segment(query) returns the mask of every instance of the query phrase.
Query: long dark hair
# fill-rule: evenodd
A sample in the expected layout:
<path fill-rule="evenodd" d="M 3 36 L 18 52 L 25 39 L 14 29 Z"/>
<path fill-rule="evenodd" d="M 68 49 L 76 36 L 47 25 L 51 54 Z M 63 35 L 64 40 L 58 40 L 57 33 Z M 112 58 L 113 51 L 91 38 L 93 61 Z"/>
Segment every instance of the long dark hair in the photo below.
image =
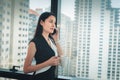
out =
<path fill-rule="evenodd" d="M 41 36 L 42 36 L 43 28 L 43 27 L 40 23 L 41 20 L 44 22 L 48 17 L 52 15 L 53 16 L 55 16 L 55 14 L 51 12 L 45 12 L 41 14 L 38 21 L 36 31 L 34 35 L 34 38 Z M 50 34 L 49 36 L 51 37 Z"/>

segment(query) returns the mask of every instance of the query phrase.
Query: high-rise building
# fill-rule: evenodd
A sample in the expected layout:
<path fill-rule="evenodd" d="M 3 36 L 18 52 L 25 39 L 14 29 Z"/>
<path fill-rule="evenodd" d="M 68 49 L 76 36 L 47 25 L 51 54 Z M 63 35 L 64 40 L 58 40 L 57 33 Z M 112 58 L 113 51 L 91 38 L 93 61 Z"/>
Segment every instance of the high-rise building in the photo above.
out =
<path fill-rule="evenodd" d="M 64 66 L 62 66 L 62 70 L 61 74 L 67 76 L 71 75 L 70 74 L 70 67 L 68 66 L 72 66 L 70 64 L 71 60 L 70 62 L 71 58 L 71 54 L 72 40 L 72 20 L 70 19 L 71 18 L 63 14 L 61 14 L 61 21 L 62 19 L 61 23 L 63 23 L 59 26 L 60 32 L 60 43 L 62 47 L 62 49 L 64 53 L 65 58 L 64 59 Z"/>
<path fill-rule="evenodd" d="M 36 10 L 35 11 L 39 14 L 43 13 L 43 8 L 36 8 Z"/>
<path fill-rule="evenodd" d="M 73 37 L 76 42 L 73 43 L 77 43 L 77 47 L 75 46 L 72 53 L 77 55 L 76 67 L 76 71 L 75 76 L 78 77 L 88 78 L 96 80 L 119 80 L 120 78 L 120 61 L 119 63 L 120 55 L 120 48 L 119 44 L 120 40 L 120 16 L 119 18 L 120 13 L 120 9 L 116 8 L 113 8 L 112 9 L 110 0 L 75 0 L 75 25 L 73 29 L 78 29 L 72 32 L 74 32 L 74 36 L 77 35 L 77 39 L 76 37 Z"/>
<path fill-rule="evenodd" d="M 37 22 L 40 14 L 34 10 L 30 9 L 29 12 L 29 21 L 30 21 L 28 29 L 28 41 L 30 41 L 34 36 L 37 25 L 38 22 Z"/>
<path fill-rule="evenodd" d="M 120 9 L 116 8 L 115 8 L 111 11 L 110 15 L 111 13 L 110 19 L 111 23 L 110 21 L 109 37 L 109 43 L 108 47 L 109 46 L 108 52 L 108 56 L 107 60 L 108 58 L 107 65 L 107 79 L 110 80 L 119 80 L 120 78 Z"/>
<path fill-rule="evenodd" d="M 0 34 L 1 32 L 0 37 L 0 67 L 3 68 L 12 68 L 13 65 L 20 66 L 20 71 L 23 67 L 23 65 L 26 54 L 28 42 L 28 32 L 29 20 L 29 16 L 28 12 L 29 8 L 29 0 L 0 0 Z"/>

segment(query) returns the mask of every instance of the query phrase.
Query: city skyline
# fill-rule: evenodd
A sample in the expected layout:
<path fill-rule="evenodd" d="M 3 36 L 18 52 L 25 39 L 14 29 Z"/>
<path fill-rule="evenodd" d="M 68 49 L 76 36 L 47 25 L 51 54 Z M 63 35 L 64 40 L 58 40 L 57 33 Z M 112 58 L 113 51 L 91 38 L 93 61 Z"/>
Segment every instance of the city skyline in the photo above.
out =
<path fill-rule="evenodd" d="M 75 0 L 70 0 L 68 4 L 67 0 L 61 0 L 66 2 L 62 2 L 61 7 L 62 12 L 59 16 L 61 16 L 61 19 L 57 19 L 60 20 L 60 41 L 59 41 L 66 57 L 64 61 L 65 63 L 64 67 L 60 67 L 59 74 L 63 76 L 73 77 L 80 78 L 87 78 L 97 80 L 120 80 L 120 45 L 119 47 L 120 41 L 120 17 L 119 19 L 120 8 L 111 8 L 110 6 L 110 2 L 107 1 L 109 0 L 76 0 L 76 2 L 69 4 L 70 2 Z M 3 68 L 11 68 L 13 65 L 20 66 L 19 70 L 23 70 L 23 63 L 25 59 L 25 57 L 27 53 L 27 49 L 30 38 L 32 38 L 34 34 L 33 34 L 37 24 L 37 21 L 39 17 L 39 14 L 38 16 L 34 13 L 29 13 L 28 10 L 30 9 L 29 5 L 29 0 L 25 1 L 20 0 L 16 1 L 12 0 L 9 2 L 6 0 L 1 1 L 6 4 L 8 5 L 1 4 L 3 5 L 0 5 L 1 9 L 2 9 L 0 15 L 0 26 L 2 26 L 0 29 L 0 34 L 1 32 L 0 39 L 1 43 L 0 44 L 0 67 Z M 40 0 L 46 5 L 36 8 L 41 8 L 36 11 L 36 12 L 41 13 L 39 12 L 44 12 L 40 9 L 51 7 L 46 3 L 52 0 L 50 0 L 45 2 L 45 0 Z M 72 16 L 68 16 L 71 14 L 75 16 L 75 21 L 71 20 Z M 118 6 L 119 2 L 115 2 L 118 0 L 114 1 Z M 20 3 L 20 6 L 16 5 Z M 65 9 L 67 11 L 64 11 L 64 7 Z M 65 12 L 65 14 L 61 14 L 64 12 Z M 72 9 L 74 10 L 76 11 L 72 11 Z M 84 2 L 87 1 L 89 2 Z M 39 2 L 38 3 L 40 6 Z"/>
<path fill-rule="evenodd" d="M 61 0 L 61 12 L 66 15 L 70 17 L 71 17 L 72 20 L 74 20 L 74 1 L 76 0 L 68 0 L 70 1 L 64 0 L 65 1 Z M 34 9 L 38 8 L 48 8 L 50 6 L 51 0 L 30 0 L 30 9 L 36 10 Z M 120 8 L 120 0 L 111 0 L 111 6 L 115 8 Z M 67 7 L 66 5 L 67 3 Z M 46 4 L 46 5 L 45 6 L 45 4 Z"/>

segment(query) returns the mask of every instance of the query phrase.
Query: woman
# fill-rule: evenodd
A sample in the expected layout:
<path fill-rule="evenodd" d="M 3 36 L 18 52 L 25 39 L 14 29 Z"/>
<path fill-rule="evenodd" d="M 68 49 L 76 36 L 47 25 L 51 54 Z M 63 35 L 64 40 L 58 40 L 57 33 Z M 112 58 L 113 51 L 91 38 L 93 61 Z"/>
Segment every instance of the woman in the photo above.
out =
<path fill-rule="evenodd" d="M 34 79 L 32 80 L 54 80 L 55 78 L 55 72 L 56 66 L 58 66 L 60 62 L 60 57 L 58 57 L 62 55 L 62 54 L 60 46 L 58 42 L 58 32 L 57 30 L 55 34 L 51 34 L 55 31 L 55 27 L 56 19 L 54 14 L 49 12 L 44 12 L 39 18 L 36 30 L 34 37 L 30 42 L 29 44 L 28 51 L 25 61 L 24 66 L 24 73 L 27 73 L 34 72 L 35 76 L 34 74 Z M 32 62 L 34 58 L 36 62 L 36 65 L 32 65 Z"/>

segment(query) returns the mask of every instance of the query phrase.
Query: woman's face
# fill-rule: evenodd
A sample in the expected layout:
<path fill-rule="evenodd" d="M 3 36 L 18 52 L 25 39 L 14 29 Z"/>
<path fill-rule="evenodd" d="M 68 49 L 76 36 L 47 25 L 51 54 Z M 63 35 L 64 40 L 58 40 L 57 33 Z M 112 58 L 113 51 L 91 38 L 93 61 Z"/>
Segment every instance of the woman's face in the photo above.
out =
<path fill-rule="evenodd" d="M 43 32 L 48 33 L 53 33 L 53 32 L 55 28 L 56 18 L 55 17 L 51 15 L 52 16 L 50 16 L 43 22 L 42 20 L 40 23 L 43 27 Z"/>

